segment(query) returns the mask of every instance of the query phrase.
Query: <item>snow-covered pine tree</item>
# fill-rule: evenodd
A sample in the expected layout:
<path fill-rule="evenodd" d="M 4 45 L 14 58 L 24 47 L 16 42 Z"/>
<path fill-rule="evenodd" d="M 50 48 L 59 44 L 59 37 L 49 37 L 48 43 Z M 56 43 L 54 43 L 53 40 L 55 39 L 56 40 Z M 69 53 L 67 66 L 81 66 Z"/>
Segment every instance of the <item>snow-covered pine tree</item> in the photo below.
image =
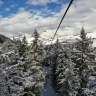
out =
<path fill-rule="evenodd" d="M 0 55 L 0 79 L 1 77 L 0 82 L 0 89 L 1 93 L 0 91 L 0 96 L 14 96 L 12 95 L 11 94 L 12 90 L 11 89 L 12 86 L 11 85 L 12 84 L 11 79 L 12 81 L 13 75 L 15 75 L 14 69 L 10 71 L 10 69 L 12 69 L 15 65 L 15 63 L 16 65 L 19 58 L 19 56 L 17 52 L 16 54 L 17 50 L 16 52 L 17 49 L 13 42 L 9 41 L 7 41 L 3 43 L 2 46 L 1 51 L 2 49 L 1 53 L 2 52 Z M 13 73 L 12 75 L 10 74 Z M 11 84 L 10 83 L 11 81 Z"/>
<path fill-rule="evenodd" d="M 57 92 L 59 92 L 59 95 L 62 96 L 76 96 L 77 91 L 76 91 L 79 85 L 78 78 L 74 72 L 74 70 L 75 64 L 72 62 L 71 57 L 70 48 L 66 47 L 64 49 L 63 47 L 63 52 L 62 52 L 58 54 L 57 63 L 56 74 L 55 72 L 56 78 L 56 84 Z"/>
<path fill-rule="evenodd" d="M 92 52 L 91 48 L 92 46 L 91 47 L 92 43 L 92 42 L 91 38 L 88 38 L 86 33 L 85 32 L 84 28 L 82 28 L 81 31 L 80 35 L 80 39 L 77 39 L 76 47 L 77 51 L 76 56 L 77 54 L 77 59 L 75 63 L 76 63 L 76 66 L 75 66 L 78 73 L 80 84 L 80 88 L 78 90 L 77 96 L 86 96 L 85 92 L 84 94 L 84 89 L 88 88 L 87 87 L 88 79 L 90 73 L 90 69 L 88 65 L 89 62 L 90 64 L 90 57 L 87 55 Z"/>
<path fill-rule="evenodd" d="M 51 70 L 52 84 L 55 90 L 56 84 L 56 73 L 55 75 L 56 71 L 57 63 L 57 59 L 60 49 L 61 46 L 58 39 L 57 38 L 55 45 L 54 43 L 53 51 L 54 49 L 53 54 L 51 57 L 51 65 L 50 63 Z"/>
<path fill-rule="evenodd" d="M 34 49 L 35 44 L 32 44 L 31 48 L 25 51 L 27 52 L 23 53 L 25 54 L 24 60 L 21 59 L 23 58 L 20 58 L 17 45 L 15 43 L 9 42 L 8 41 L 4 43 L 3 47 L 1 48 L 0 59 L 0 79 L 1 77 L 0 82 L 0 96 L 42 96 L 44 83 L 44 75 L 42 66 L 43 54 L 43 49 L 40 42 L 37 41 L 40 41 L 36 39 L 37 42 L 36 43 L 38 47 L 35 52 L 35 47 Z M 34 40 L 33 43 L 35 40 L 34 38 Z"/>
<path fill-rule="evenodd" d="M 30 78 L 27 79 L 26 77 L 26 85 L 24 89 L 23 96 L 30 96 L 28 95 L 33 96 L 42 96 L 44 88 L 44 79 L 45 81 L 44 76 L 45 78 L 43 71 L 42 63 L 44 54 L 44 49 L 43 51 L 42 43 L 39 39 L 39 35 L 37 31 L 35 29 L 35 32 L 33 34 L 34 40 L 33 40 L 31 45 L 30 50 L 27 51 L 25 57 L 26 63 L 24 65 L 25 72 L 27 71 L 29 75 L 30 73 Z M 27 80 L 31 82 L 27 84 Z"/>
<path fill-rule="evenodd" d="M 28 42 L 27 44 L 26 36 L 24 36 L 21 42 L 21 44 L 19 50 L 20 56 L 24 56 L 24 54 L 26 51 L 28 47 Z"/>
<path fill-rule="evenodd" d="M 23 40 L 13 38 L 13 41 L 17 46 L 20 57 L 24 56 L 25 53 L 28 47 L 28 42 L 27 44 L 26 36 L 25 36 L 21 39 Z"/>

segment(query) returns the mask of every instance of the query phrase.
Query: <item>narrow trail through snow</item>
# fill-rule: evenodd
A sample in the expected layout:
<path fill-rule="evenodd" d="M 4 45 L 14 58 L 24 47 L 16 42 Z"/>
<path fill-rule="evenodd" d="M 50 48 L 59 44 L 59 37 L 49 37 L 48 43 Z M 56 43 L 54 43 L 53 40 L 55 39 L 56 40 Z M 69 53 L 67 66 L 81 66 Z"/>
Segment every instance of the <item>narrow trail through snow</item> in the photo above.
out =
<path fill-rule="evenodd" d="M 46 76 L 46 81 L 45 90 L 43 94 L 43 96 L 56 96 L 56 94 L 51 84 L 50 71 L 49 67 L 44 67 L 45 72 Z"/>

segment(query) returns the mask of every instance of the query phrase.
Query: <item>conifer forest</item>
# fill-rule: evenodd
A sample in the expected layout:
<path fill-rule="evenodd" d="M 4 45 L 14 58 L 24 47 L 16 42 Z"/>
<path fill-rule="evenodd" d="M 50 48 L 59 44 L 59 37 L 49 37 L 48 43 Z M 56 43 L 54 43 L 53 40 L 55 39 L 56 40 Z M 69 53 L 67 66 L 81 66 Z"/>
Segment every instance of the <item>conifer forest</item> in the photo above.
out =
<path fill-rule="evenodd" d="M 82 28 L 78 37 L 79 38 L 76 38 L 74 42 L 70 42 L 64 41 L 60 42 L 58 38 L 55 43 L 52 43 L 48 45 L 43 44 L 38 31 L 34 29 L 34 33 L 32 35 L 33 39 L 34 38 L 31 42 L 29 45 L 26 39 L 26 36 L 23 36 L 23 38 L 18 38 L 18 39 L 14 37 L 12 40 L 8 38 L 4 41 L 0 38 L 0 96 L 96 96 L 96 48 L 92 46 L 93 42 L 92 38 L 87 36 L 87 33 L 84 28 Z"/>

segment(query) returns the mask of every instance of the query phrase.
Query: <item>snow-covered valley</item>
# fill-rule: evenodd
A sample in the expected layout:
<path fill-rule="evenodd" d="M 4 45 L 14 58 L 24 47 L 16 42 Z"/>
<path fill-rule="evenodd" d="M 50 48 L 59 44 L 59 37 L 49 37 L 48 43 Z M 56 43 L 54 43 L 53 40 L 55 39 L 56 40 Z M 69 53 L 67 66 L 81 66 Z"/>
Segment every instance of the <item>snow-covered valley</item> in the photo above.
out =
<path fill-rule="evenodd" d="M 54 44 L 56 41 L 58 37 L 59 42 L 65 42 L 63 41 L 71 42 L 72 42 L 72 43 L 76 41 L 77 38 L 79 38 L 79 34 L 77 35 L 63 35 L 59 36 L 57 35 L 54 39 L 50 38 L 46 38 L 41 35 L 44 33 L 40 34 L 40 39 L 44 45 L 47 45 Z M 32 34 L 24 34 L 22 36 L 22 34 L 14 38 L 17 38 L 22 39 L 25 35 L 27 40 L 27 41 L 30 45 L 31 44 L 34 38 L 33 38 Z M 93 40 L 93 47 L 96 47 L 96 32 L 90 32 L 86 34 L 88 35 L 87 36 Z M 44 34 L 46 34 L 45 32 Z M 11 39 L 13 39 L 12 37 Z"/>
<path fill-rule="evenodd" d="M 83 93 L 83 96 L 95 96 L 96 92 L 96 56 L 95 52 L 96 48 L 94 48 L 96 44 L 96 40 L 95 37 L 96 33 L 95 32 L 91 33 L 88 33 L 88 35 L 86 35 L 84 29 L 82 29 L 80 37 L 79 35 L 74 36 L 76 35 L 62 36 L 57 39 L 56 37 L 54 41 L 47 39 L 46 39 L 40 36 L 39 35 L 37 31 L 35 31 L 32 35 L 28 34 L 18 36 L 13 38 L 13 41 L 9 40 L 4 41 L 4 43 L 1 42 L 0 47 L 0 96 L 57 96 L 58 93 L 58 96 L 82 96 Z M 92 39 L 93 41 L 93 46 L 91 46 L 92 44 Z"/>

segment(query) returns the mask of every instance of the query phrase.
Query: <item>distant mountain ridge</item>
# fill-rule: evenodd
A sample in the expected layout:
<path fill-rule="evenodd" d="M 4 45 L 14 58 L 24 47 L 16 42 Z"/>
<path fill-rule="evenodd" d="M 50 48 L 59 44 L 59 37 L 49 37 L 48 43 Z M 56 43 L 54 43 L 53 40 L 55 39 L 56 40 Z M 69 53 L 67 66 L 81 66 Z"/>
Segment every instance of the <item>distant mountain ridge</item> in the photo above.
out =
<path fill-rule="evenodd" d="M 64 35 L 60 36 L 55 36 L 58 37 L 60 43 L 61 42 L 65 42 L 66 41 L 71 43 L 76 41 L 77 38 L 79 38 L 79 35 Z M 54 44 L 56 40 L 56 37 L 53 41 L 51 38 L 47 39 L 45 38 L 47 37 L 42 37 L 42 34 L 41 34 L 39 39 L 41 40 L 44 45 L 47 45 Z M 21 39 L 25 36 L 26 36 L 27 42 L 30 44 L 34 38 L 33 38 L 32 34 L 22 34 L 16 37 L 17 38 Z M 87 33 L 87 36 L 92 38 L 93 42 L 93 47 L 96 47 L 96 32 L 91 32 Z"/>
<path fill-rule="evenodd" d="M 76 42 L 76 39 L 79 38 L 79 35 L 64 35 L 60 36 L 55 36 L 58 37 L 60 43 L 61 41 L 62 43 L 66 41 L 71 43 Z M 18 39 L 22 40 L 23 37 L 26 36 L 26 38 L 29 45 L 33 40 L 34 39 L 32 35 L 33 34 L 27 34 L 29 33 L 25 34 L 20 34 L 19 36 L 15 36 L 16 39 Z M 44 45 L 47 45 L 54 44 L 57 38 L 53 39 L 55 40 L 50 39 L 52 38 L 46 39 L 46 37 L 42 37 L 42 34 L 41 34 L 39 39 L 41 40 Z M 93 47 L 96 47 L 96 32 L 91 32 L 87 33 L 87 36 L 92 38 L 93 42 Z M 5 36 L 0 34 L 0 39 L 4 42 L 7 40 L 11 40 L 11 42 L 13 38 L 9 38 Z"/>

